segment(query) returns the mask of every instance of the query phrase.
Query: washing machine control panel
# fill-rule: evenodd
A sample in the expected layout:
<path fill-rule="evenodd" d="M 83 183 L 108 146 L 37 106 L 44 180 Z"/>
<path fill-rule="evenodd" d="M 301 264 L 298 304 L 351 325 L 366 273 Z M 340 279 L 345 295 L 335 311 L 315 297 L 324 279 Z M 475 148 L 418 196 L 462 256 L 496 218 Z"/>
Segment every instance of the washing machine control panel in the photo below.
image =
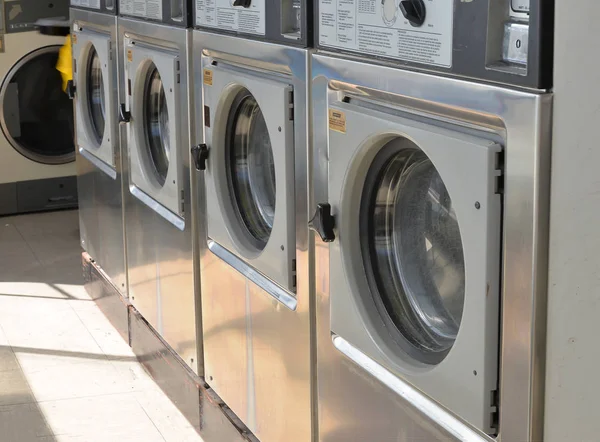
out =
<path fill-rule="evenodd" d="M 265 40 L 287 45 L 291 44 L 306 47 L 311 47 L 313 34 L 308 26 L 309 21 L 307 4 L 313 0 L 195 0 L 194 22 L 195 28 L 207 29 L 211 32 L 220 32 L 242 36 L 246 35 Z"/>
<path fill-rule="evenodd" d="M 551 80 L 552 42 L 542 40 L 542 26 L 552 27 L 551 15 L 546 12 L 554 6 L 543 0 L 318 0 L 315 15 L 316 47 L 344 52 L 353 52 L 360 56 L 429 70 L 434 69 L 461 76 L 538 88 L 549 88 Z"/>

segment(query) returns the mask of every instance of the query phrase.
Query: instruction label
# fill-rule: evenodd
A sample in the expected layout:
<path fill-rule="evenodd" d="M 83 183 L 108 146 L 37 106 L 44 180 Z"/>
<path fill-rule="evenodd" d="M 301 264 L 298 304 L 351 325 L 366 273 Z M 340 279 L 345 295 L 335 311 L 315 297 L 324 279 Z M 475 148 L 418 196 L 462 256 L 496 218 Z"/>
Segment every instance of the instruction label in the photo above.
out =
<path fill-rule="evenodd" d="M 265 0 L 252 0 L 249 8 L 245 8 L 240 6 L 233 6 L 234 0 L 196 0 L 195 8 L 196 12 L 196 25 L 244 33 L 260 35 L 265 35 Z"/>
<path fill-rule="evenodd" d="M 125 15 L 150 19 L 155 20 L 162 20 L 163 16 L 162 11 L 162 0 L 119 0 L 119 9 L 120 13 Z"/>
<path fill-rule="evenodd" d="M 83 7 L 87 8 L 100 10 L 100 0 L 71 0 L 70 3 L 72 6 Z"/>
<path fill-rule="evenodd" d="M 334 109 L 328 108 L 329 124 L 329 129 L 342 133 L 346 133 L 346 116 L 344 112 Z"/>
<path fill-rule="evenodd" d="M 437 66 L 451 67 L 452 63 L 453 16 L 454 0 L 424 0 L 426 11 L 425 22 L 419 27 L 412 26 L 404 17 L 400 9 L 398 0 L 319 0 L 319 43 L 323 46 L 353 51 L 360 53 Z"/>
<path fill-rule="evenodd" d="M 208 69 L 204 69 L 203 72 L 203 83 L 209 86 L 212 86 L 213 82 L 213 71 Z"/>

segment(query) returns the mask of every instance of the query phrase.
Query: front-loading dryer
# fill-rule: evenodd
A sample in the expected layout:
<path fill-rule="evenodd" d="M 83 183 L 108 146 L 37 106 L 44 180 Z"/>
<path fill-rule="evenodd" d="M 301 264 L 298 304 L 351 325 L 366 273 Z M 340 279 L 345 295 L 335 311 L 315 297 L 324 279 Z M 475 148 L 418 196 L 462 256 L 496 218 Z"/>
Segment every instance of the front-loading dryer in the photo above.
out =
<path fill-rule="evenodd" d="M 192 152 L 198 171 L 198 203 L 206 223 L 199 238 L 202 290 L 202 322 L 206 381 L 253 433 L 262 441 L 309 440 L 313 439 L 312 374 L 312 311 L 309 288 L 307 181 L 309 91 L 307 74 L 310 65 L 311 17 L 308 1 L 284 2 L 273 0 L 239 1 L 219 0 L 214 3 L 196 1 L 194 40 L 194 99 L 197 124 Z"/>
<path fill-rule="evenodd" d="M 119 4 L 119 39 L 123 48 L 123 80 L 125 89 L 119 111 L 125 138 L 127 192 L 125 199 L 125 220 L 129 294 L 131 303 L 165 341 L 195 373 L 202 374 L 202 353 L 197 337 L 199 296 L 192 235 L 195 216 L 193 212 L 190 179 L 189 92 L 191 88 L 188 58 L 191 45 L 190 15 L 185 11 L 190 10 L 190 1 L 166 1 L 144 2 L 121 0 Z"/>
<path fill-rule="evenodd" d="M 74 78 L 69 92 L 73 95 L 76 121 L 77 169 L 78 175 L 80 232 L 82 248 L 90 255 L 123 297 L 127 296 L 124 224 L 123 217 L 123 185 L 121 144 L 117 111 L 120 96 L 123 92 L 123 83 L 119 81 L 118 73 L 123 69 L 117 37 L 117 9 L 114 1 L 83 2 L 79 0 L 71 0 L 71 31 Z"/>
<path fill-rule="evenodd" d="M 499 88 L 317 54 L 312 60 L 313 148 L 311 195 L 313 215 L 309 225 L 316 232 L 314 275 L 317 305 L 317 370 L 319 405 L 319 440 L 333 442 L 352 440 L 484 440 L 499 433 L 508 440 L 524 440 L 538 422 L 531 422 L 529 410 L 539 410 L 536 358 L 543 329 L 539 326 L 543 311 L 544 244 L 547 226 L 543 211 L 547 203 L 551 94 Z"/>
<path fill-rule="evenodd" d="M 35 28 L 35 22 L 40 19 L 69 16 L 67 0 L 53 1 L 42 1 L 30 0 L 17 2 L 8 1 L 1 4 L 0 18 L 4 17 L 4 29 L 0 21 L 0 214 L 6 214 L 77 207 L 77 194 L 72 104 L 62 88 L 62 78 L 56 67 L 59 52 L 66 38 L 40 34 Z"/>

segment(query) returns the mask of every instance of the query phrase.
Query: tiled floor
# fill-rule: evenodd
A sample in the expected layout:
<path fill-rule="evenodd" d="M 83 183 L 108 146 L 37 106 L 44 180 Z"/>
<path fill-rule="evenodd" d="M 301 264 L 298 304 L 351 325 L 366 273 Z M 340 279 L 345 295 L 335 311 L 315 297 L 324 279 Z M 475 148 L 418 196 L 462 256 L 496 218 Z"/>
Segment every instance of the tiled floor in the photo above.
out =
<path fill-rule="evenodd" d="M 1 442 L 92 441 L 178 441 L 202 441 L 197 433 L 141 367 L 129 347 L 88 296 L 82 285 L 77 211 L 62 211 L 49 213 L 0 218 L 0 438 Z"/>

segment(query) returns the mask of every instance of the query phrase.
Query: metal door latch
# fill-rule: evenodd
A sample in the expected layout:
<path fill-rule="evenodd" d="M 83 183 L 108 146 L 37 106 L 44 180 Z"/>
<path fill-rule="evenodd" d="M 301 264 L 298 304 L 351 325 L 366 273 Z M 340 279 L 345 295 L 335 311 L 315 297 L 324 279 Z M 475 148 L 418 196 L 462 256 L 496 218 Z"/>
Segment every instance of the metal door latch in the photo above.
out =
<path fill-rule="evenodd" d="M 119 108 L 119 122 L 122 123 L 129 123 L 131 120 L 131 115 L 130 111 L 127 111 L 124 103 L 120 103 Z"/>
<path fill-rule="evenodd" d="M 312 219 L 310 220 L 308 225 L 311 230 L 315 231 L 319 235 L 323 242 L 330 242 L 334 241 L 335 237 L 334 229 L 335 225 L 335 218 L 331 214 L 331 206 L 327 203 L 321 203 L 317 205 L 317 209 Z"/>
<path fill-rule="evenodd" d="M 69 98 L 72 100 L 75 98 L 76 88 L 73 80 L 72 79 L 67 81 L 66 90 L 66 92 Z"/>
<path fill-rule="evenodd" d="M 196 169 L 200 171 L 206 170 L 206 162 L 209 156 L 209 149 L 206 144 L 202 143 L 191 148 L 191 153 Z"/>

